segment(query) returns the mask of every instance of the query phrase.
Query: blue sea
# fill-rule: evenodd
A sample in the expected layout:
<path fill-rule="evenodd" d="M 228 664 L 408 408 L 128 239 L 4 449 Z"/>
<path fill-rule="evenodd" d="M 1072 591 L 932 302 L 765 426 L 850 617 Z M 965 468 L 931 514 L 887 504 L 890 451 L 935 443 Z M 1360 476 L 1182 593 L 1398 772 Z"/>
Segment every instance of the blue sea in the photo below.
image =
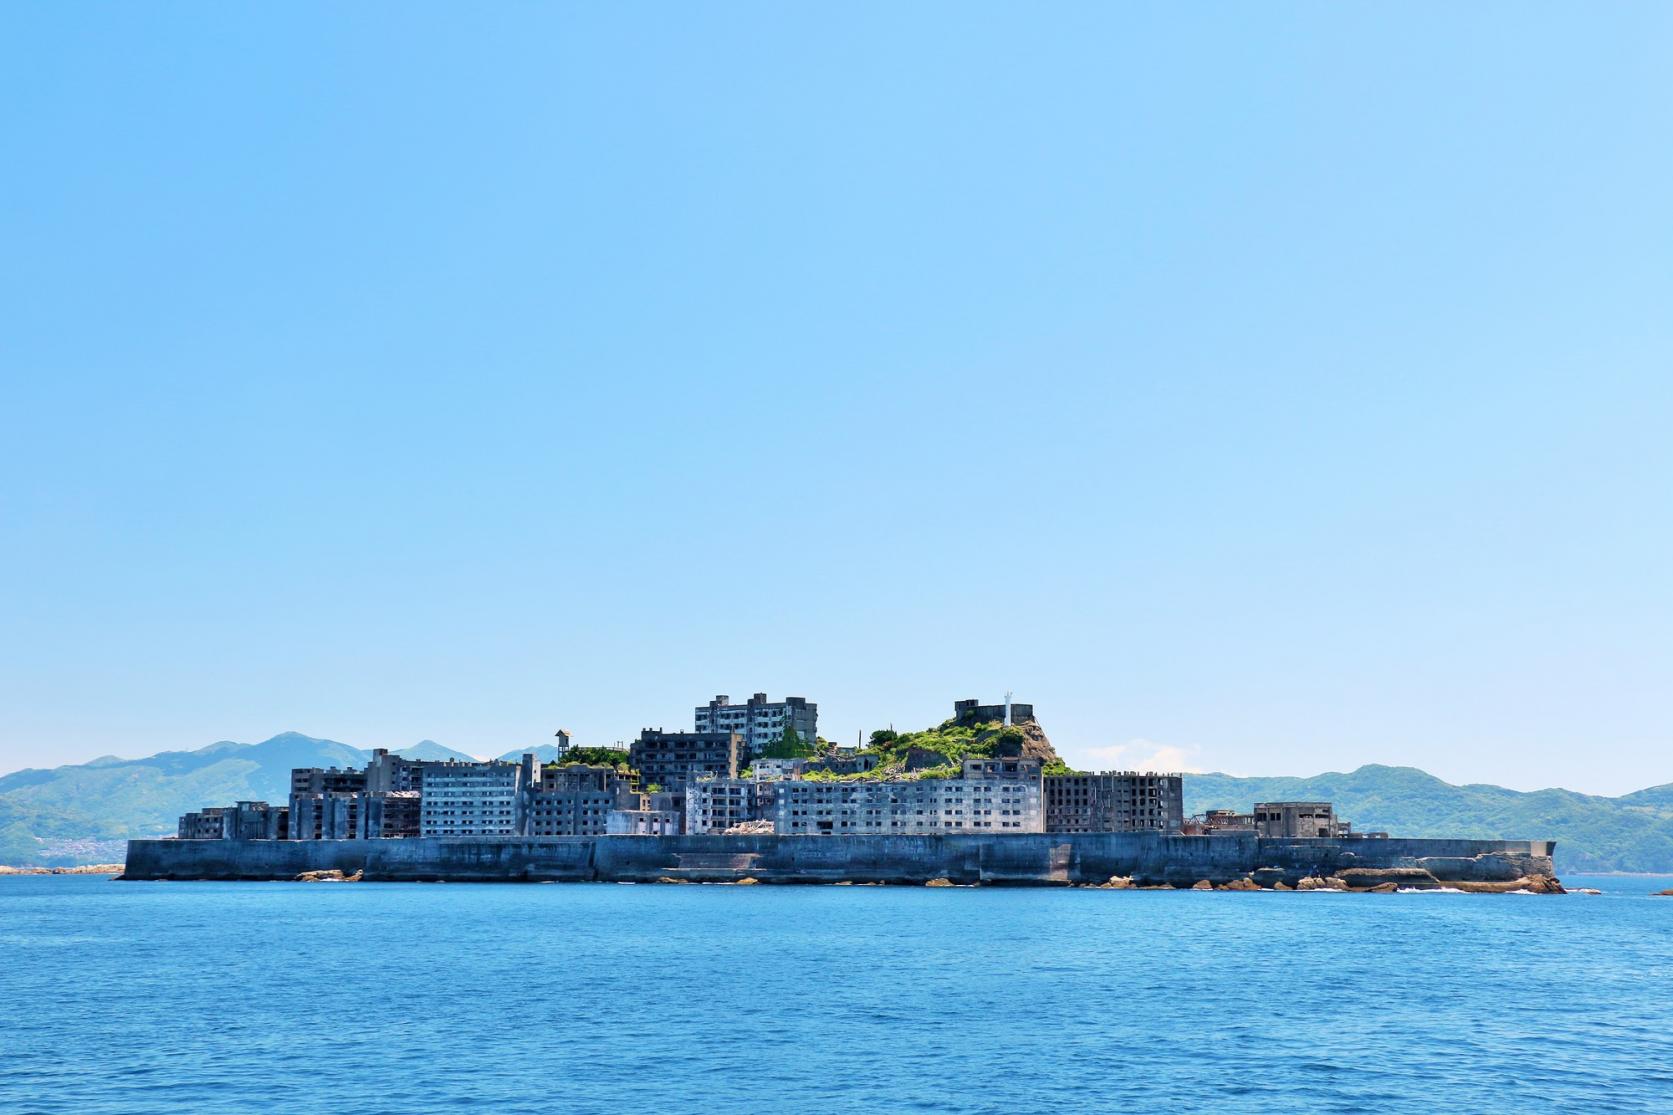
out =
<path fill-rule="evenodd" d="M 1671 1112 L 1673 1101 L 1673 898 L 1650 898 L 1673 878 L 1565 879 L 1605 890 L 1602 896 L 1375 895 L 857 887 L 210 883 L 131 883 L 66 876 L 0 878 L 0 1112 L 104 1113 L 721 1112 Z"/>

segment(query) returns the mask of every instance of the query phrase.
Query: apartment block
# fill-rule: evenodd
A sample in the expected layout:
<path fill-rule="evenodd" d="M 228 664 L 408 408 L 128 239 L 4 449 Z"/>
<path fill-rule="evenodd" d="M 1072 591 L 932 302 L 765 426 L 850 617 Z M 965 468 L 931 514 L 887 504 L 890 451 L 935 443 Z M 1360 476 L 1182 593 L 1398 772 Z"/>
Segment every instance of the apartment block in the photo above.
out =
<path fill-rule="evenodd" d="M 541 768 L 536 779 L 524 788 L 525 834 L 531 836 L 592 836 L 607 834 L 611 812 L 635 808 L 639 795 L 633 792 L 626 779 L 611 767 L 576 764 L 561 766 L 551 764 Z"/>
<path fill-rule="evenodd" d="M 1094 774 L 1048 775 L 1043 780 L 1045 831 L 1071 833 L 1144 831 L 1180 832 L 1183 826 L 1183 780 L 1180 775 L 1125 771 Z"/>
<path fill-rule="evenodd" d="M 747 822 L 771 818 L 776 786 L 780 783 L 770 780 L 749 780 L 711 777 L 699 779 L 687 785 L 685 807 L 685 831 L 689 834 L 719 834 L 734 826 Z"/>
<path fill-rule="evenodd" d="M 742 737 L 744 751 L 751 755 L 758 754 L 782 739 L 787 730 L 793 729 L 802 742 L 812 744 L 817 736 L 817 704 L 800 697 L 788 697 L 778 702 L 768 701 L 766 693 L 755 693 L 745 702 L 735 705 L 727 694 L 718 695 L 706 705 L 696 707 L 694 727 L 698 733 L 735 732 Z"/>
<path fill-rule="evenodd" d="M 438 766 L 425 771 L 421 798 L 420 831 L 423 836 L 512 836 L 521 834 L 522 808 L 522 791 L 533 772 L 533 756 L 527 754 L 521 763 L 498 761 L 471 764 L 461 763 Z"/>
<path fill-rule="evenodd" d="M 1040 764 L 1036 759 L 1019 758 L 996 760 L 966 760 L 960 777 L 871 782 L 831 782 L 783 781 L 773 784 L 775 792 L 772 815 L 776 833 L 786 835 L 934 834 L 969 832 L 1044 832 Z"/>
<path fill-rule="evenodd" d="M 667 732 L 660 729 L 645 729 L 629 747 L 629 765 L 640 773 L 641 787 L 648 790 L 653 784 L 665 790 L 679 789 L 703 775 L 735 778 L 746 753 L 742 736 L 734 731 L 692 732 Z"/>

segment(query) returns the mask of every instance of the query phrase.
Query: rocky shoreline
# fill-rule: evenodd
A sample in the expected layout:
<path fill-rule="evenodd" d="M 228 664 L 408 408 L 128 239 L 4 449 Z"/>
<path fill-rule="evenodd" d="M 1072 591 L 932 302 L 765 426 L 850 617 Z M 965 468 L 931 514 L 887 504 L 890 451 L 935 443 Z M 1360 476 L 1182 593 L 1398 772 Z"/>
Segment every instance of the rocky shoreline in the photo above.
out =
<path fill-rule="evenodd" d="M 108 875 L 119 876 L 125 871 L 125 865 L 120 863 L 62 867 L 19 867 L 0 865 L 0 876 L 19 875 Z"/>

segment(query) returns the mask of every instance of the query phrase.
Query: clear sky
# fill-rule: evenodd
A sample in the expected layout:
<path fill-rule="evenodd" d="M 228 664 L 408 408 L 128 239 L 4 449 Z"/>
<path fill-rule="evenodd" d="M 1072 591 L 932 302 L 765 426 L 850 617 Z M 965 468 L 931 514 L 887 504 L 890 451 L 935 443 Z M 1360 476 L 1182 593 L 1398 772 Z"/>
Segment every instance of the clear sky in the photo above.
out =
<path fill-rule="evenodd" d="M 546 740 L 561 725 L 589 743 L 682 724 L 714 692 L 808 695 L 829 738 L 937 723 L 960 696 L 1030 700 L 1070 761 L 1301 775 L 1377 762 L 1418 765 L 1449 779 L 1615 793 L 1673 780 L 1673 15 L 1669 5 L 290 4 L 11 5 L 0 39 L 0 770 L 304 731 L 367 747 L 433 739 L 484 755 Z"/>

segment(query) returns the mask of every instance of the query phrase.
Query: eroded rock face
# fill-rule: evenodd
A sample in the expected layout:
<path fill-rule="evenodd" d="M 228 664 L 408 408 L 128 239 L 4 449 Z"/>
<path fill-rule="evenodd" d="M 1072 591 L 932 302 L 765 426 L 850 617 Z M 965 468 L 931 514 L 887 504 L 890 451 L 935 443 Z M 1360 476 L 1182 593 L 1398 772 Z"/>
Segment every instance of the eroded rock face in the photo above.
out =
<path fill-rule="evenodd" d="M 356 882 L 362 880 L 362 872 L 357 870 L 351 875 L 346 875 L 339 869 L 306 871 L 299 874 L 295 877 L 295 881 L 304 882 Z"/>
<path fill-rule="evenodd" d="M 1443 885 L 1429 870 L 1417 867 L 1391 867 L 1387 868 L 1350 868 L 1337 872 L 1335 876 L 1352 889 L 1377 890 L 1385 885 L 1397 888 L 1435 889 Z"/>
<path fill-rule="evenodd" d="M 1537 894 L 1562 894 L 1567 893 L 1556 878 L 1548 875 L 1532 875 L 1509 881 L 1487 882 L 1468 881 L 1448 882 L 1447 886 L 1471 893 L 1518 893 L 1529 892 Z"/>
<path fill-rule="evenodd" d="M 1302 878 L 1298 883 L 1295 889 L 1299 891 L 1330 890 L 1348 890 L 1348 884 L 1343 880 L 1334 876 L 1321 878 L 1315 876 Z"/>

